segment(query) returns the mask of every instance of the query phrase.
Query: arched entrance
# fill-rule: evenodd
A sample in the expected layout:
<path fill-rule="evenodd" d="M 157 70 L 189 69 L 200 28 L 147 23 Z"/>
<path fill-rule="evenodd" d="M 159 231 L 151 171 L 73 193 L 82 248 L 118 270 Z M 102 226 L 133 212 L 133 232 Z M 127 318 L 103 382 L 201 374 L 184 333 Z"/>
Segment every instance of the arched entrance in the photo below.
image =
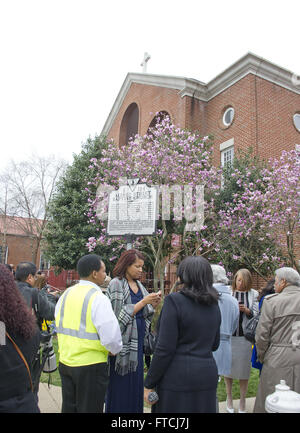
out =
<path fill-rule="evenodd" d="M 119 146 L 123 146 L 128 144 L 130 137 L 134 137 L 138 132 L 139 115 L 139 111 L 138 107 L 136 103 L 131 103 L 126 110 L 121 123 L 120 130 L 119 142 Z"/>

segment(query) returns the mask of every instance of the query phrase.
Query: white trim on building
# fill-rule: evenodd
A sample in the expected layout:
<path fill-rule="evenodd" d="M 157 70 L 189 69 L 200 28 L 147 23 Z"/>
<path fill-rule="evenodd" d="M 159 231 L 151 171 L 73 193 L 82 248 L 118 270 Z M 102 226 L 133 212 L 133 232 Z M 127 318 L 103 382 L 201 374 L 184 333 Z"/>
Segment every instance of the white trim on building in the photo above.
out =
<path fill-rule="evenodd" d="M 218 75 L 206 84 L 195 79 L 182 77 L 137 73 L 128 73 L 115 101 L 102 130 L 101 135 L 107 135 L 112 125 L 131 86 L 133 83 L 176 89 L 181 97 L 190 96 L 202 101 L 207 102 L 243 78 L 249 74 L 253 74 L 259 77 L 278 85 L 295 93 L 300 94 L 300 84 L 294 79 L 295 75 L 294 73 L 274 64 L 263 58 L 251 53 L 247 54 Z"/>

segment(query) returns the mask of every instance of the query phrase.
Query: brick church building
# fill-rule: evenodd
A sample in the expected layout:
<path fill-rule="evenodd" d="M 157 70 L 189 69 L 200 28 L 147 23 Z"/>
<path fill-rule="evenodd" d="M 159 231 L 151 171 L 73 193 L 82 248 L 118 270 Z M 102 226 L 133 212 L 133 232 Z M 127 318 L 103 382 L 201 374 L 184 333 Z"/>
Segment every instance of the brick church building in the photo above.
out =
<path fill-rule="evenodd" d="M 145 73 L 128 73 L 106 121 L 101 134 L 113 139 L 116 144 L 123 145 L 135 134 L 144 135 L 155 120 L 155 113 L 160 112 L 168 113 L 173 123 L 181 127 L 199 131 L 202 136 L 212 134 L 214 138 L 214 164 L 219 165 L 231 159 L 238 148 L 245 149 L 252 147 L 253 151 L 262 157 L 279 156 L 283 150 L 295 149 L 295 145 L 300 145 L 300 80 L 291 72 L 253 54 L 249 53 L 207 83 L 194 79 L 182 77 L 157 75 Z"/>
<path fill-rule="evenodd" d="M 191 78 L 143 73 L 128 73 L 105 123 L 101 135 L 105 135 L 120 146 L 126 144 L 130 136 L 146 134 L 149 127 L 155 124 L 155 113 L 160 112 L 167 113 L 175 125 L 197 131 L 203 136 L 212 134 L 214 138 L 213 163 L 217 166 L 223 165 L 231 161 L 237 149 L 247 150 L 251 147 L 254 153 L 266 159 L 279 156 L 283 150 L 291 150 L 300 147 L 300 79 L 295 74 L 256 55 L 248 53 L 207 83 Z"/>

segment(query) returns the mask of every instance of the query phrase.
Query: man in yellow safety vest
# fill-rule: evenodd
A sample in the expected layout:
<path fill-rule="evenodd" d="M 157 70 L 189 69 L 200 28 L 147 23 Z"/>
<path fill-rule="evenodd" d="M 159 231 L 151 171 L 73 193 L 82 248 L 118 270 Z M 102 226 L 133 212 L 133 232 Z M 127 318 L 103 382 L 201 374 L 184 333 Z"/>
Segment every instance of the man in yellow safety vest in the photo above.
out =
<path fill-rule="evenodd" d="M 59 354 L 59 369 L 62 385 L 62 413 L 87 412 L 103 412 L 103 408 L 106 390 L 108 383 L 108 354 L 116 355 L 122 348 L 122 339 L 118 321 L 112 309 L 110 301 L 102 292 L 99 286 L 104 282 L 106 275 L 105 265 L 99 256 L 95 254 L 90 254 L 82 257 L 77 264 L 77 268 L 80 278 L 79 283 L 66 290 L 57 303 L 55 310 L 55 318 L 58 338 Z"/>

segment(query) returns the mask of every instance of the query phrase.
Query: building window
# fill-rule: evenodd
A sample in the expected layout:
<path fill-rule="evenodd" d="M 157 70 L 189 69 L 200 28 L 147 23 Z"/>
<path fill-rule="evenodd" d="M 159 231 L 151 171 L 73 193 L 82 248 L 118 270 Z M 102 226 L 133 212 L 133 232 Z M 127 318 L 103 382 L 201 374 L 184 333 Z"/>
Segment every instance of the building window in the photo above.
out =
<path fill-rule="evenodd" d="M 131 137 L 133 140 L 135 136 L 138 132 L 139 116 L 139 111 L 138 107 L 136 103 L 133 103 L 129 105 L 129 106 L 126 110 L 121 123 L 120 131 L 119 146 L 123 146 L 128 144 L 128 143 Z"/>
<path fill-rule="evenodd" d="M 156 125 L 159 124 L 167 117 L 170 119 L 170 124 L 171 122 L 171 118 L 168 112 L 164 111 L 161 111 L 157 113 L 150 123 L 147 131 L 147 135 L 153 137 L 153 139 L 155 138 L 152 131 L 156 129 Z"/>
<path fill-rule="evenodd" d="M 226 109 L 223 115 L 223 124 L 227 127 L 228 127 L 232 124 L 234 117 L 235 112 L 233 107 L 230 107 Z"/>
<path fill-rule="evenodd" d="M 233 138 L 228 140 L 227 141 L 220 144 L 221 160 L 221 166 L 223 167 L 228 166 L 232 166 L 234 157 L 234 140 Z"/>
<path fill-rule="evenodd" d="M 228 166 L 231 167 L 233 163 L 234 155 L 234 148 L 232 147 L 229 148 L 221 152 L 221 163 L 222 167 Z"/>
<path fill-rule="evenodd" d="M 165 117 L 169 117 L 171 122 L 171 118 L 168 112 L 163 110 L 161 111 L 155 115 L 155 116 L 152 120 L 148 128 L 148 132 L 149 132 L 149 128 L 153 128 L 157 125 L 156 124 L 161 122 Z"/>
<path fill-rule="evenodd" d="M 294 125 L 298 132 L 300 132 L 300 114 L 298 113 L 296 113 L 295 115 L 294 113 L 293 120 Z"/>

